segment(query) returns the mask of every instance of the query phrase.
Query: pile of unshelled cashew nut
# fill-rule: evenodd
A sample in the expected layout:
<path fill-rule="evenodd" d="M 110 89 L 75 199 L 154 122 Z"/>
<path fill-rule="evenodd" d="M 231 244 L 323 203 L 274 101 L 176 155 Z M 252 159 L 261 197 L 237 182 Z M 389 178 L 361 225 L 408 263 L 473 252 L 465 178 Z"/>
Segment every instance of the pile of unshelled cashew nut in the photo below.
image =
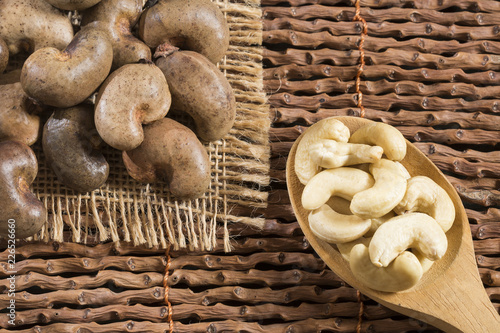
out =
<path fill-rule="evenodd" d="M 434 262 L 444 256 L 448 245 L 446 233 L 451 227 L 455 219 L 455 210 L 453 202 L 445 190 L 428 177 L 419 175 L 412 176 L 400 162 L 405 157 L 407 145 L 403 135 L 395 128 L 387 124 L 374 122 L 363 126 L 351 134 L 348 127 L 335 118 L 326 118 L 311 126 L 304 134 L 298 145 L 295 160 L 295 171 L 300 182 L 305 185 L 301 199 L 303 208 L 310 211 L 308 219 L 311 231 L 320 239 L 336 245 L 343 257 L 348 261 L 353 274 L 363 284 L 373 289 L 388 292 L 395 292 L 413 288 Z"/>

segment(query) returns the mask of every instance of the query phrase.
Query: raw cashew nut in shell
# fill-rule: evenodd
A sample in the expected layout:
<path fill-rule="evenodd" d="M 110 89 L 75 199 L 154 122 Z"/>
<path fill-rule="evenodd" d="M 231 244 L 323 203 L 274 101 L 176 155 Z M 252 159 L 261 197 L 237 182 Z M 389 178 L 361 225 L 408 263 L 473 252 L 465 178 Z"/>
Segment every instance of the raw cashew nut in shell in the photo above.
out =
<path fill-rule="evenodd" d="M 349 142 L 354 143 L 359 143 L 375 145 L 382 147 L 387 158 L 391 160 L 400 161 L 406 156 L 406 141 L 401 132 L 394 127 L 384 123 L 374 122 L 360 128 L 351 135 Z"/>
<path fill-rule="evenodd" d="M 310 212 L 308 219 L 311 230 L 317 237 L 327 242 L 336 244 L 350 242 L 363 236 L 371 227 L 371 219 L 363 219 L 354 215 L 346 215 L 338 213 L 329 206 L 325 204 L 319 208 Z"/>
<path fill-rule="evenodd" d="M 433 218 L 426 214 L 422 213 L 408 213 L 393 218 L 381 225 L 374 234 L 369 246 L 370 258 L 373 264 L 379 267 L 386 267 L 401 253 L 407 249 L 412 248 L 416 248 L 427 258 L 434 261 L 443 257 L 447 250 L 448 243 L 446 235 L 439 225 Z"/>
<path fill-rule="evenodd" d="M 387 292 L 396 292 L 408 289 L 416 285 L 421 278 L 423 273 L 422 267 L 416 256 L 409 251 L 405 251 L 397 256 L 397 257 L 388 267 L 378 267 L 372 264 L 370 260 L 369 251 L 367 247 L 363 244 L 357 244 L 352 249 L 350 255 L 350 267 L 355 277 L 362 283 L 368 287 L 377 290 Z"/>
<path fill-rule="evenodd" d="M 370 174 L 358 169 L 346 167 L 324 170 L 312 178 L 305 187 L 302 194 L 302 205 L 305 209 L 312 210 L 318 208 L 327 202 L 333 196 L 339 196 L 345 199 L 349 200 L 357 193 L 365 190 L 371 187 L 374 183 L 373 177 Z"/>
<path fill-rule="evenodd" d="M 405 212 L 419 212 L 426 213 L 433 217 L 442 228 L 444 232 L 447 232 L 451 227 L 455 219 L 455 208 L 453 203 L 447 192 L 430 178 L 425 176 L 415 176 L 408 180 L 406 192 L 401 202 L 394 209 L 396 213 L 401 214 Z"/>
<path fill-rule="evenodd" d="M 376 183 L 370 188 L 354 195 L 352 199 L 350 208 L 354 214 L 364 218 L 373 218 L 380 217 L 390 212 L 401 200 L 405 194 L 407 181 L 405 176 L 402 172 L 401 168 L 394 162 L 386 159 L 382 159 L 379 161 L 370 165 L 370 170 Z"/>
<path fill-rule="evenodd" d="M 327 118 L 312 125 L 303 135 L 297 147 L 297 149 L 294 163 L 296 175 L 301 183 L 305 185 L 316 174 L 321 171 L 321 167 L 320 167 L 312 161 L 310 154 L 311 145 L 323 139 L 329 139 L 345 143 L 348 141 L 350 134 L 348 127 L 338 120 L 331 118 Z"/>

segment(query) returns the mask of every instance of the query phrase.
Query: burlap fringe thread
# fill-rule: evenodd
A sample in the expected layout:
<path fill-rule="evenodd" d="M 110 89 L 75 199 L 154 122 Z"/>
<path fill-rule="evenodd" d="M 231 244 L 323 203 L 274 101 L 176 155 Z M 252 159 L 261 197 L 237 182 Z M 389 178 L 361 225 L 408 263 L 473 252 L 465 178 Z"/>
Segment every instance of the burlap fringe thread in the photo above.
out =
<path fill-rule="evenodd" d="M 227 226 L 230 222 L 241 222 L 256 228 L 263 228 L 264 218 L 232 215 L 230 209 L 236 205 L 259 208 L 266 206 L 268 193 L 261 189 L 269 184 L 269 165 L 270 151 L 268 137 L 270 122 L 266 96 L 263 91 L 262 68 L 262 29 L 260 0 L 250 0 L 236 3 L 226 0 L 215 0 L 226 16 L 230 29 L 230 47 L 219 67 L 224 72 L 235 92 L 237 104 L 237 115 L 235 125 L 229 134 L 222 140 L 206 145 L 212 165 L 211 188 L 202 198 L 188 202 L 172 200 L 163 184 L 139 184 L 129 177 L 123 165 L 120 152 L 111 150 L 105 152 L 111 169 L 108 181 L 101 189 L 85 194 L 76 194 L 61 185 L 54 174 L 45 163 L 43 153 L 39 147 L 34 148 L 39 157 L 39 173 L 32 188 L 47 208 L 47 222 L 35 240 L 71 241 L 79 243 L 113 241 L 124 241 L 139 245 L 179 248 L 210 250 L 217 244 L 217 228 L 223 227 L 224 249 L 230 251 L 230 237 Z"/>

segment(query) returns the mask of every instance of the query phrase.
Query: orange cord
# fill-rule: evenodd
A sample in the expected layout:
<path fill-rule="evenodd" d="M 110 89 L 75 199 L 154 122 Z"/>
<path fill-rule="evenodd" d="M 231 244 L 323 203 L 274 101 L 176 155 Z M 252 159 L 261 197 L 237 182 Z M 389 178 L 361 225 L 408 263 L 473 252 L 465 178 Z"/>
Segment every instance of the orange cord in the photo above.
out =
<path fill-rule="evenodd" d="M 360 4 L 360 0 L 355 0 L 355 16 L 353 17 L 353 21 L 360 21 L 363 25 L 359 43 L 358 48 L 360 52 L 360 58 L 359 62 L 360 62 L 357 73 L 356 78 L 355 86 L 357 95 L 358 95 L 357 105 L 360 109 L 360 117 L 365 118 L 365 111 L 364 107 L 362 103 L 362 98 L 363 94 L 360 90 L 361 76 L 363 72 L 365 64 L 365 55 L 363 47 L 366 35 L 368 30 L 366 20 L 360 16 L 361 9 Z"/>
<path fill-rule="evenodd" d="M 358 316 L 358 323 L 356 327 L 356 332 L 359 333 L 361 332 L 361 327 L 364 310 L 364 304 L 361 299 L 361 294 L 358 289 L 357 294 L 357 299 L 360 304 L 360 308 Z"/>
<path fill-rule="evenodd" d="M 174 325 L 172 317 L 172 306 L 168 298 L 169 298 L 169 288 L 168 284 L 169 272 L 171 264 L 170 249 L 170 245 L 169 245 L 166 250 L 166 256 L 167 262 L 164 275 L 163 284 L 165 292 L 164 296 L 168 309 L 168 314 L 167 318 L 169 325 L 169 332 L 172 333 Z"/>

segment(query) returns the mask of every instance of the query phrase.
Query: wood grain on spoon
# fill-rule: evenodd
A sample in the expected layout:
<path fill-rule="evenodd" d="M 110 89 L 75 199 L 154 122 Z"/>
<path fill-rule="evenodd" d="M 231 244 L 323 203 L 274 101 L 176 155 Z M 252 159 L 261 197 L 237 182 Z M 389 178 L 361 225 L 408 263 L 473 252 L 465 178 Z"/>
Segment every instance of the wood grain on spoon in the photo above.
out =
<path fill-rule="evenodd" d="M 286 174 L 288 190 L 293 208 L 302 230 L 317 253 L 338 276 L 367 296 L 384 305 L 403 314 L 423 321 L 448 332 L 460 332 L 491 333 L 500 331 L 500 317 L 491 303 L 484 289 L 476 266 L 471 233 L 466 213 L 459 196 L 440 170 L 418 149 L 407 141 L 407 153 L 402 162 L 412 176 L 425 174 L 446 190 L 454 202 L 456 210 L 456 218 L 452 227 L 447 233 L 449 246 L 446 255 L 434 264 L 414 288 L 395 293 L 380 292 L 363 286 L 353 275 L 348 264 L 334 246 L 315 237 L 309 228 L 308 217 L 309 212 L 301 206 L 301 195 L 304 187 L 295 175 L 294 162 L 297 145 L 301 138 L 300 136 L 293 146 L 288 157 Z M 351 117 L 338 117 L 352 132 L 371 121 L 366 119 Z"/>

